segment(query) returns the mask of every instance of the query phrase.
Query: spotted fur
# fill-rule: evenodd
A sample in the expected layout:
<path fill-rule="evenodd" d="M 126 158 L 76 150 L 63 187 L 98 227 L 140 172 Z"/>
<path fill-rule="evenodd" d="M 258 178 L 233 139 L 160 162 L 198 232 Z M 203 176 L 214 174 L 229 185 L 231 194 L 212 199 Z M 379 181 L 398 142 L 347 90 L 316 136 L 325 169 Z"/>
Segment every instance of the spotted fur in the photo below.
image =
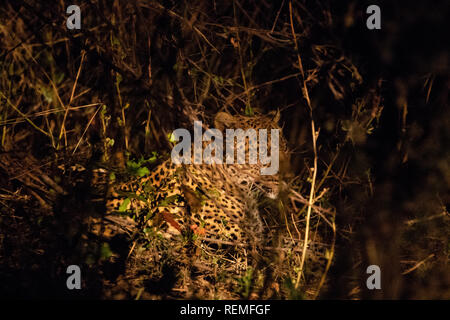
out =
<path fill-rule="evenodd" d="M 120 185 L 111 192 L 111 197 L 107 202 L 107 211 L 111 212 L 120 210 L 148 216 L 148 223 L 164 231 L 165 235 L 178 234 L 190 230 L 199 235 L 210 238 L 234 241 L 241 241 L 247 238 L 249 228 L 254 228 L 261 224 L 258 208 L 254 205 L 256 194 L 264 194 L 269 197 L 275 197 L 278 191 L 278 175 L 262 176 L 260 173 L 261 163 L 248 164 L 248 153 L 249 143 L 258 143 L 247 139 L 246 148 L 247 164 L 227 164 L 175 165 L 170 158 L 155 168 L 149 176 L 125 183 Z M 242 116 L 233 116 L 227 113 L 219 112 L 214 119 L 214 127 L 224 132 L 226 128 L 257 129 L 268 129 L 268 147 L 270 151 L 270 129 L 278 129 L 279 114 L 257 115 L 252 117 Z M 285 152 L 285 143 L 280 134 L 280 152 Z"/>

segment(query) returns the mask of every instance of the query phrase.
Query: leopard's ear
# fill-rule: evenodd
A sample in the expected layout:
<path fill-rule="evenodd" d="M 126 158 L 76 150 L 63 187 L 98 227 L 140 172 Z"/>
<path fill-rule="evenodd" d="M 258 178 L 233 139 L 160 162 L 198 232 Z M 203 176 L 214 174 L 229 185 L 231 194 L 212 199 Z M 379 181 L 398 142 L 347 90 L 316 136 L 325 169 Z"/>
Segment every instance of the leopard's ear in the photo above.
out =
<path fill-rule="evenodd" d="M 281 114 L 280 110 L 278 108 L 275 112 L 275 110 L 273 111 L 271 111 L 267 114 L 272 117 L 272 121 L 278 124 L 280 120 Z"/>
<path fill-rule="evenodd" d="M 228 128 L 232 128 L 235 121 L 235 118 L 231 115 L 229 113 L 223 112 L 218 112 L 215 117 L 214 120 L 214 124 L 215 128 L 220 130 L 221 131 L 222 131 Z"/>

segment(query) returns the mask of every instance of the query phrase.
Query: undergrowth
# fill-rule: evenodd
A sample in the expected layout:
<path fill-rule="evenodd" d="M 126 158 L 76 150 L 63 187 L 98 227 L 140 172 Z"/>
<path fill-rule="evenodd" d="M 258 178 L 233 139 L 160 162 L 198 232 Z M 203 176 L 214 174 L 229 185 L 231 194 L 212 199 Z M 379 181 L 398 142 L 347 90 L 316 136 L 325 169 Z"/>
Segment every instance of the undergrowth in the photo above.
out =
<path fill-rule="evenodd" d="M 403 27 L 395 27 L 381 40 L 362 32 L 364 7 L 356 1 L 335 5 L 328 1 L 230 1 L 89 1 L 81 3 L 82 30 L 67 30 L 64 2 L 7 1 L 0 9 L 0 265 L 0 296 L 53 297 L 85 297 L 127 299 L 187 298 L 228 299 L 401 298 L 448 298 L 449 225 L 448 110 L 448 66 L 421 54 L 408 53 L 409 60 L 391 46 L 402 41 Z M 290 162 L 280 169 L 280 181 L 290 187 L 275 200 L 261 199 L 259 206 L 279 215 L 269 223 L 273 230 L 283 230 L 283 236 L 269 245 L 254 247 L 207 242 L 192 231 L 170 240 L 163 237 L 156 227 L 147 227 L 152 214 L 140 216 L 126 213 L 124 204 L 117 219 L 105 219 L 106 180 L 110 184 L 147 175 L 167 156 L 173 143 L 170 133 L 177 128 L 190 128 L 194 118 L 210 122 L 219 111 L 249 116 L 281 110 L 281 122 L 290 152 Z M 86 273 L 83 293 L 69 292 L 60 285 L 67 264 L 81 264 Z M 373 263 L 382 266 L 385 291 L 377 294 L 365 289 L 365 268 Z M 313 261 L 321 244 L 326 264 L 316 271 Z M 103 183 L 94 182 L 98 168 L 106 171 Z M 435 50 L 444 56 L 449 53 L 438 46 Z M 149 187 L 144 197 L 151 198 L 153 190 Z M 72 166 L 82 164 L 83 170 L 71 170 Z M 387 6 L 395 12 L 395 3 Z"/>

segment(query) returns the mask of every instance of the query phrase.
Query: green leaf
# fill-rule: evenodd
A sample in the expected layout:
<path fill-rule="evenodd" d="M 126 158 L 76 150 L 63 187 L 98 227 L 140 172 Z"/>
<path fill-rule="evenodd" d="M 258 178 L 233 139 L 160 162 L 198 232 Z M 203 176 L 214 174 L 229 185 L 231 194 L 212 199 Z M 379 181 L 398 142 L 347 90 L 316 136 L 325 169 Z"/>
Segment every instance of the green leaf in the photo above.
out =
<path fill-rule="evenodd" d="M 113 46 L 120 46 L 120 42 L 118 38 L 113 36 L 112 39 L 111 43 L 112 43 Z"/>
<path fill-rule="evenodd" d="M 106 142 L 108 146 L 112 147 L 113 146 L 115 142 L 114 139 L 108 138 L 106 138 Z"/>
<path fill-rule="evenodd" d="M 48 87 L 41 86 L 40 89 L 41 93 L 44 97 L 45 99 L 48 103 L 52 103 L 53 99 L 53 90 L 50 88 L 46 88 Z"/>
<path fill-rule="evenodd" d="M 177 195 L 173 195 L 171 196 L 170 196 L 162 200 L 159 204 L 159 206 L 164 207 L 165 207 L 177 201 L 177 200 L 179 196 Z"/>
<path fill-rule="evenodd" d="M 138 169 L 136 173 L 139 177 L 143 177 L 149 174 L 150 172 L 148 168 L 146 167 L 142 167 Z"/>
<path fill-rule="evenodd" d="M 253 110 L 251 106 L 247 105 L 245 108 L 245 115 L 249 116 L 253 116 L 254 114 Z"/>
<path fill-rule="evenodd" d="M 105 260 L 109 258 L 113 255 L 113 253 L 108 243 L 104 242 L 101 247 L 100 252 L 100 256 L 101 260 Z"/>
<path fill-rule="evenodd" d="M 169 133 L 168 136 L 169 141 L 172 143 L 176 143 L 178 141 L 173 133 Z"/>
<path fill-rule="evenodd" d="M 148 161 L 151 162 L 155 162 L 157 160 L 158 154 L 158 153 L 154 151 L 153 150 L 152 155 L 149 159 Z"/>
<path fill-rule="evenodd" d="M 120 73 L 116 73 L 116 82 L 118 86 L 122 81 L 122 77 Z"/>
<path fill-rule="evenodd" d="M 107 106 L 103 104 L 101 109 L 100 114 L 102 117 L 105 116 L 105 115 L 107 111 Z"/>
<path fill-rule="evenodd" d="M 130 198 L 126 198 L 122 203 L 119 208 L 118 211 L 121 212 L 126 212 L 127 208 L 131 201 Z"/>
<path fill-rule="evenodd" d="M 56 84 L 60 84 L 63 80 L 65 75 L 64 73 L 57 73 L 55 76 L 55 80 Z"/>

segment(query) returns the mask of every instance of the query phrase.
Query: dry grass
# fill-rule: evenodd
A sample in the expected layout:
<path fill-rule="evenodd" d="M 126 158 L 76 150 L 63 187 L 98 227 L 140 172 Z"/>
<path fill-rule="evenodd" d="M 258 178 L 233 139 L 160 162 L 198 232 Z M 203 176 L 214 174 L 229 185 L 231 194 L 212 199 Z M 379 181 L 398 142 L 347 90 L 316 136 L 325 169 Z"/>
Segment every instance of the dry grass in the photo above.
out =
<path fill-rule="evenodd" d="M 127 299 L 196 298 L 209 299 L 312 299 L 324 297 L 353 298 L 369 297 L 360 278 L 367 264 L 398 265 L 387 277 L 400 283 L 430 281 L 432 289 L 439 287 L 433 274 L 443 274 L 448 261 L 448 167 L 445 156 L 431 147 L 435 143 L 447 151 L 445 116 L 428 113 L 435 126 L 428 138 L 421 135 L 424 128 L 410 117 L 422 118 L 407 101 L 445 106 L 445 73 L 435 68 L 425 78 L 392 76 L 386 82 L 360 55 L 349 53 L 344 40 L 354 36 L 342 24 L 356 4 L 338 6 L 300 1 L 233 1 L 228 4 L 199 0 L 178 3 L 143 1 L 83 1 L 82 31 L 66 30 L 63 2 L 54 2 L 8 1 L 0 10 L 0 151 L 0 229 L 0 256 L 5 288 L 0 294 L 73 297 L 55 284 L 64 273 L 64 265 L 77 260 L 87 272 L 85 297 Z M 117 174 L 117 181 L 131 178 L 126 163 L 150 160 L 137 166 L 151 170 L 171 150 L 167 135 L 175 128 L 190 127 L 194 118 L 209 124 L 219 111 L 249 116 L 281 109 L 283 130 L 290 150 L 290 164 L 280 169 L 280 185 L 285 186 L 277 199 L 254 204 L 264 213 L 264 224 L 274 235 L 271 243 L 243 244 L 199 238 L 189 235 L 168 241 L 153 230 L 146 229 L 136 217 L 104 217 L 107 187 L 93 182 L 93 171 L 101 167 Z M 434 172 L 425 183 L 431 193 L 412 192 L 408 198 L 394 187 L 401 178 L 383 179 L 408 162 L 408 154 L 416 166 Z M 372 147 L 382 148 L 392 119 L 397 119 L 400 133 L 385 160 Z M 437 160 L 434 165 L 422 153 L 411 151 L 409 143 L 420 145 Z M 426 289 L 416 296 L 406 284 L 403 297 L 427 297 Z M 49 275 L 33 284 L 32 278 L 42 270 L 52 270 Z M 81 173 L 68 169 L 78 163 L 87 169 Z M 405 212 L 397 222 L 390 218 L 397 211 Z M 424 89 L 419 98 L 411 94 L 422 85 Z M 393 289 L 383 297 L 403 296 Z M 16 276 L 23 276 L 23 284 L 13 284 Z M 400 112 L 398 117 L 392 115 L 395 102 Z M 446 297 L 445 289 L 438 289 L 437 297 Z M 43 294 L 40 283 L 51 283 Z M 428 235 L 416 241 L 422 231 Z M 385 161 L 389 169 L 379 169 Z M 391 104 L 386 116 L 385 103 Z"/>

